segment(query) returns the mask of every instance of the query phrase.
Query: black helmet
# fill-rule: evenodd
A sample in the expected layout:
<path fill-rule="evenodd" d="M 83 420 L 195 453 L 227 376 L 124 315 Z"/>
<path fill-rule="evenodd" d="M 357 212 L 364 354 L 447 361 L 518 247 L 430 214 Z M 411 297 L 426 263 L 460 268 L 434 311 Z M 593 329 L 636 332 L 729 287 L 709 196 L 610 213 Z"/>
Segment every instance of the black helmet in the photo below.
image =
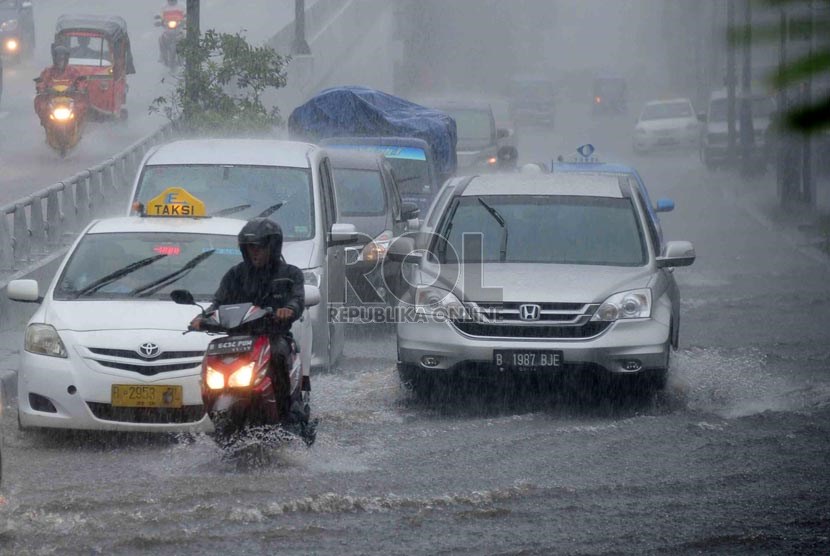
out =
<path fill-rule="evenodd" d="M 177 4 L 177 0 L 167 0 L 168 5 L 171 6 L 176 6 Z"/>
<path fill-rule="evenodd" d="M 63 66 L 67 65 L 70 57 L 70 52 L 69 48 L 64 45 L 60 44 L 54 46 L 52 50 L 52 54 L 53 64 L 57 67 L 61 62 Z"/>
<path fill-rule="evenodd" d="M 283 241 L 283 234 L 280 225 L 274 221 L 263 217 L 256 217 L 247 222 L 238 234 L 238 243 L 245 262 L 249 262 L 244 245 L 252 245 L 267 246 L 270 250 L 270 258 L 272 264 L 278 263 L 281 258 L 281 253 Z"/>

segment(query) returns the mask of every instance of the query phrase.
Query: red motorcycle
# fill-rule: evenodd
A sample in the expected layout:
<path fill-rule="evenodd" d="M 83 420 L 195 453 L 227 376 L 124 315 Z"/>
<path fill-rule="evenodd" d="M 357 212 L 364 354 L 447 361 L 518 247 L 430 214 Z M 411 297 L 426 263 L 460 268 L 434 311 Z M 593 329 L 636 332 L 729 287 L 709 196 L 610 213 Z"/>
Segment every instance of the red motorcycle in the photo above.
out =
<path fill-rule="evenodd" d="M 273 309 L 243 303 L 220 306 L 210 314 L 202 313 L 202 323 L 199 331 L 224 335 L 209 342 L 202 364 L 201 390 L 204 407 L 214 426 L 214 438 L 220 447 L 233 450 L 236 444 L 260 440 L 281 441 L 300 436 L 309 446 L 314 442 L 316 422 L 308 422 L 310 383 L 303 375 L 301 361 L 294 341 L 290 336 L 282 338 L 291 347 L 285 364 L 288 370 L 288 380 L 284 380 L 285 373 L 278 372 L 272 359 L 269 331 L 272 327 Z M 175 290 L 170 294 L 173 301 L 180 304 L 197 305 L 189 291 Z M 305 414 L 306 422 L 289 421 L 289 412 L 300 406 Z M 291 401 L 291 407 L 286 407 L 285 399 Z"/>

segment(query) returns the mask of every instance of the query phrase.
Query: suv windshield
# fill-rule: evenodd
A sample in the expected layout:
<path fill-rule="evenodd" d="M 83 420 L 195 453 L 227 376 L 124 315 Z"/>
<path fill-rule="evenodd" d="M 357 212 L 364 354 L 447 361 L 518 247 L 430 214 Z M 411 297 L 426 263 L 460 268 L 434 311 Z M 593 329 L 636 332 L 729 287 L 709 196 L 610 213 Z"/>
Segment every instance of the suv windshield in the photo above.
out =
<path fill-rule="evenodd" d="M 646 105 L 640 118 L 642 120 L 650 120 L 691 117 L 695 115 L 689 102 L 666 102 L 664 103 L 652 104 Z"/>
<path fill-rule="evenodd" d="M 451 215 L 439 234 L 447 240 L 438 245 L 439 261 L 453 264 L 463 255 L 463 262 L 547 263 L 616 266 L 643 266 L 647 260 L 647 251 L 639 219 L 630 199 L 577 196 L 484 196 L 480 197 L 463 197 L 455 201 L 449 210 Z M 473 234 L 481 237 L 481 258 L 476 249 L 470 254 L 463 249 L 465 234 L 467 247 L 474 247 L 477 238 Z"/>
<path fill-rule="evenodd" d="M 134 201 L 146 203 L 170 187 L 181 187 L 203 202 L 209 215 L 223 215 L 246 220 L 265 213 L 281 225 L 286 241 L 306 240 L 314 237 L 314 209 L 310 170 L 306 168 L 267 166 L 201 165 L 146 165 L 142 171 Z"/>
<path fill-rule="evenodd" d="M 333 168 L 339 214 L 343 216 L 377 216 L 386 214 L 386 198 L 380 171 L 353 169 L 345 169 Z"/>
<path fill-rule="evenodd" d="M 145 298 L 169 300 L 169 293 L 175 289 L 187 289 L 198 299 L 207 300 L 212 298 L 221 278 L 228 269 L 242 260 L 235 236 L 198 234 L 140 233 L 104 233 L 85 235 L 70 258 L 55 288 L 54 298 L 59 300 L 82 299 L 108 299 Z"/>
<path fill-rule="evenodd" d="M 768 118 L 775 112 L 775 103 L 770 97 L 754 97 L 752 101 L 751 109 L 753 118 Z M 728 114 L 728 99 L 724 98 L 720 98 L 711 101 L 709 111 L 708 120 L 712 122 L 726 122 Z M 740 99 L 736 97 L 735 109 L 737 122 L 739 120 L 740 108 Z"/>

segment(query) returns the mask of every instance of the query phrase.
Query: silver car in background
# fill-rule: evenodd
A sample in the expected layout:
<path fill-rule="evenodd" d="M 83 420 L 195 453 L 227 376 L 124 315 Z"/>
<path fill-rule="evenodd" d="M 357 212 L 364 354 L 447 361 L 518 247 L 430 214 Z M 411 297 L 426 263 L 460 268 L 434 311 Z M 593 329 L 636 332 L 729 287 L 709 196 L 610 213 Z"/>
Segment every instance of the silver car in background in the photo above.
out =
<path fill-rule="evenodd" d="M 392 167 L 383 154 L 367 151 L 333 149 L 329 152 L 337 199 L 337 221 L 354 225 L 358 234 L 358 240 L 354 246 L 346 247 L 346 301 L 350 302 L 353 295 L 357 295 L 358 304 L 367 303 L 381 303 L 393 299 L 389 294 L 397 295 L 401 292 L 400 264 L 392 263 L 384 264 L 387 251 L 392 240 L 408 230 L 409 222 L 418 217 L 419 209 L 414 203 L 402 202 Z"/>
<path fill-rule="evenodd" d="M 397 327 L 398 370 L 403 381 L 412 383 L 418 393 L 428 392 L 453 370 L 471 370 L 490 376 L 505 371 L 551 375 L 566 371 L 597 376 L 614 374 L 650 390 L 665 385 L 671 349 L 678 345 L 680 297 L 671 268 L 692 264 L 696 256 L 691 242 L 667 242 L 662 252 L 642 195 L 627 178 L 607 175 L 559 174 L 499 174 L 467 178 L 463 183 L 454 183 L 443 208 L 431 235 L 416 242 L 425 250 L 411 252 L 416 243 L 404 237 L 391 246 L 390 258 L 419 259 L 412 289 L 406 299 L 411 315 L 403 311 Z"/>

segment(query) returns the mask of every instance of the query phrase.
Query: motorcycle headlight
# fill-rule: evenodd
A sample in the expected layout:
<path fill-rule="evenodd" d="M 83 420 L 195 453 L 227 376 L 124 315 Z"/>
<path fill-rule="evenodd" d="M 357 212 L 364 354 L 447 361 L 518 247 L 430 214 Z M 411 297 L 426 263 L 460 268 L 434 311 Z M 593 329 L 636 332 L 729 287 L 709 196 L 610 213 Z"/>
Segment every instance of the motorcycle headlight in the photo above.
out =
<path fill-rule="evenodd" d="M 72 108 L 68 106 L 58 106 L 53 109 L 51 114 L 51 118 L 58 121 L 66 121 L 72 119 L 74 115 Z"/>
<path fill-rule="evenodd" d="M 12 38 L 5 40 L 4 46 L 6 51 L 11 52 L 16 52 L 19 47 L 19 40 Z"/>
<path fill-rule="evenodd" d="M 649 318 L 651 315 L 651 308 L 652 304 L 651 295 L 651 290 L 649 288 L 616 293 L 607 298 L 600 306 L 592 317 L 591 321 L 600 321 L 611 322 L 623 319 Z"/>
<path fill-rule="evenodd" d="M 167 27 L 170 29 L 174 29 L 178 26 L 178 22 L 174 20 L 171 20 L 167 22 Z"/>
<path fill-rule="evenodd" d="M 250 387 L 253 376 L 254 363 L 250 362 L 236 370 L 228 379 L 228 387 L 234 388 L 235 387 Z"/>
<path fill-rule="evenodd" d="M 26 329 L 24 341 L 24 349 L 28 352 L 54 357 L 67 358 L 68 355 L 64 345 L 59 335 L 53 326 L 46 324 L 31 324 Z"/>
<path fill-rule="evenodd" d="M 393 237 L 392 232 L 387 230 L 365 245 L 360 255 L 360 260 L 370 262 L 374 262 L 385 258 Z"/>
<path fill-rule="evenodd" d="M 224 375 L 220 372 L 208 366 L 206 371 L 205 380 L 208 387 L 213 390 L 220 390 L 224 388 Z"/>
<path fill-rule="evenodd" d="M 471 318 L 470 313 L 457 297 L 451 292 L 442 288 L 431 286 L 420 286 L 416 289 L 415 298 L 415 309 L 426 314 L 434 314 L 438 312 L 442 312 L 454 320 Z"/>
<path fill-rule="evenodd" d="M 18 25 L 18 20 L 14 19 L 11 19 L 0 23 L 0 31 L 13 31 L 17 29 Z"/>

